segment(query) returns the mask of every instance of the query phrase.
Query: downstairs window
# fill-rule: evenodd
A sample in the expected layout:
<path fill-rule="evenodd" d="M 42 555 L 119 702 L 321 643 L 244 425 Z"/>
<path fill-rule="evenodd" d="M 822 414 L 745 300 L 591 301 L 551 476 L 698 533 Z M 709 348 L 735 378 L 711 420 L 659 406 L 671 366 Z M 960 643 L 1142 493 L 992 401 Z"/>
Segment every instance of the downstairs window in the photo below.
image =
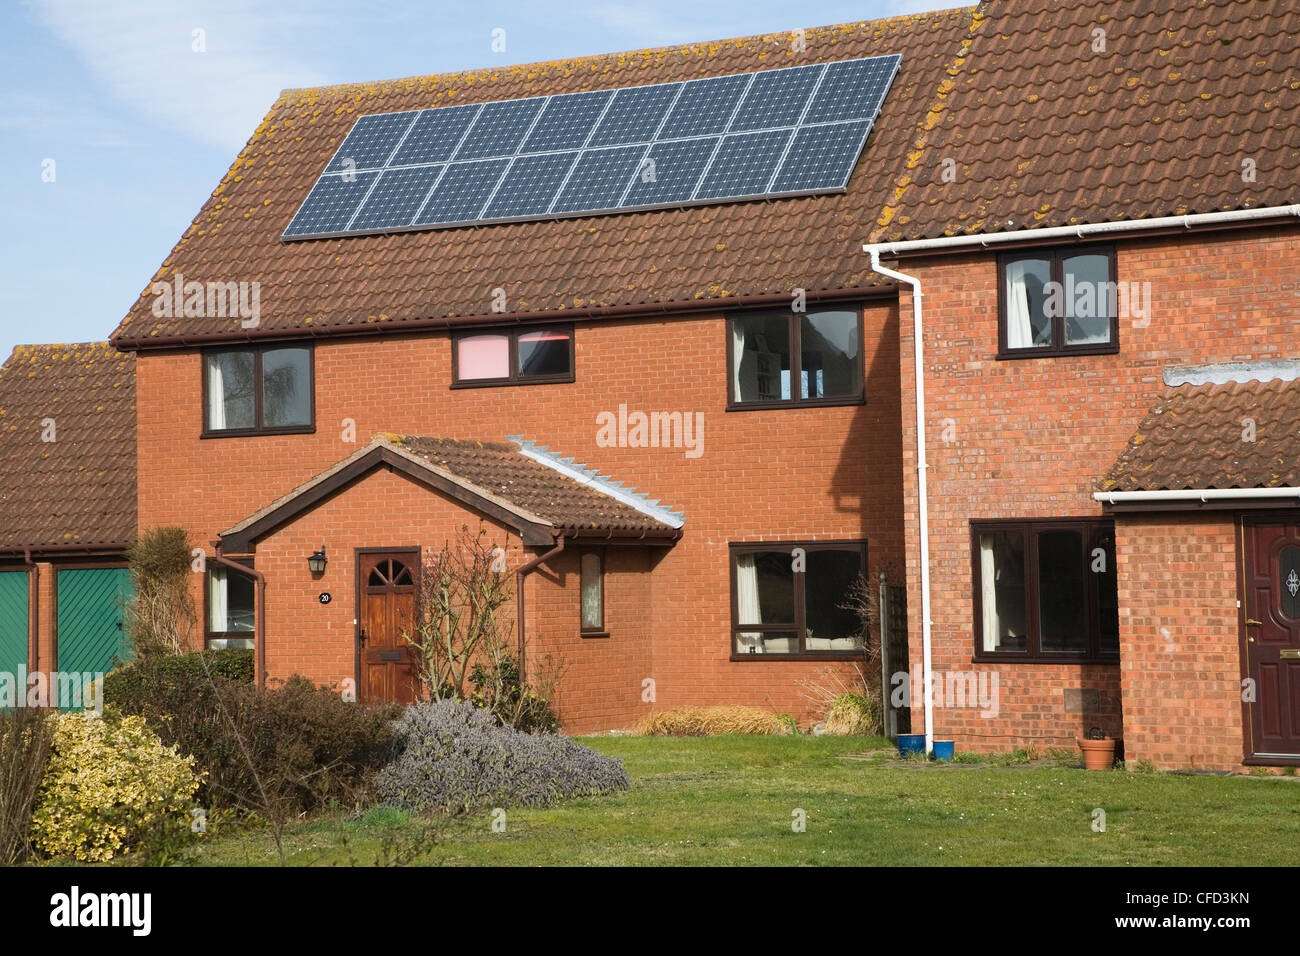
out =
<path fill-rule="evenodd" d="M 209 565 L 207 575 L 206 645 L 211 649 L 238 648 L 253 649 L 256 618 L 255 578 L 220 565 Z"/>
<path fill-rule="evenodd" d="M 1118 658 L 1118 610 L 1113 521 L 1101 519 L 972 522 L 973 601 L 976 660 L 1016 659 L 1046 662 L 1115 662 Z"/>

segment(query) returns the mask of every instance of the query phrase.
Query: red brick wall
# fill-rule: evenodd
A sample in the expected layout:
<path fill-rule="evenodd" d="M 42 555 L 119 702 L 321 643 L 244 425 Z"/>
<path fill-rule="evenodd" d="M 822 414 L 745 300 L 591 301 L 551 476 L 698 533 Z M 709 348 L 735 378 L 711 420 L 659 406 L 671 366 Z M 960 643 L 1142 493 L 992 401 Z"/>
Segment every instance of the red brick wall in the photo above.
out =
<path fill-rule="evenodd" d="M 1149 761 L 1158 768 L 1240 769 L 1243 754 L 1242 699 L 1237 574 L 1238 550 L 1233 516 L 1227 512 L 1192 515 L 1124 515 L 1116 520 L 1122 653 L 1121 670 L 1124 704 L 1124 744 L 1126 761 Z"/>
<path fill-rule="evenodd" d="M 1244 230 L 1118 241 L 1118 280 L 1151 283 L 1152 315 L 1145 326 L 1121 319 L 1119 354 L 998 361 L 997 272 L 994 252 L 903 261 L 901 268 L 923 281 L 934 668 L 970 670 L 974 645 L 969 521 L 973 519 L 1093 516 L 1103 513 L 1091 494 L 1161 391 L 1163 366 L 1293 356 L 1292 333 L 1300 313 L 1294 282 L 1300 260 L 1300 231 Z M 1004 749 L 1020 745 L 1065 746 L 1092 723 L 1117 731 L 1114 697 L 1120 693 L 1121 668 L 1071 665 L 999 665 L 1001 705 L 997 719 L 981 719 L 975 709 L 935 709 L 935 731 L 969 749 Z M 917 674 L 921 646 L 911 295 L 900 295 L 904 499 L 911 650 Z M 1121 654 L 1141 651 L 1144 638 L 1130 622 L 1149 617 L 1160 592 L 1121 583 L 1121 604 L 1129 609 L 1121 624 Z M 1184 704 L 1157 705 L 1147 698 L 1142 705 L 1125 701 L 1124 730 L 1149 747 L 1148 731 L 1136 724 L 1139 705 L 1153 707 L 1145 716 L 1152 728 L 1178 725 Z M 1205 591 L 1203 614 L 1222 614 L 1235 608 L 1235 578 Z M 1100 704 L 1096 713 L 1066 713 L 1064 693 L 1081 689 L 1099 692 Z M 1240 755 L 1240 732 L 1224 724 L 1222 737 Z M 1154 693 L 1152 686 L 1133 684 L 1125 696 Z M 1162 693 L 1155 700 L 1182 700 L 1183 693 Z M 1218 742 L 1201 748 L 1201 753 L 1217 752 Z"/>
<path fill-rule="evenodd" d="M 199 352 L 143 353 L 137 366 L 140 527 L 181 523 L 202 543 L 360 447 L 379 431 L 493 440 L 517 433 L 597 468 L 687 514 L 684 538 L 662 557 L 644 556 L 653 568 L 611 573 L 606 613 L 625 616 L 612 640 L 576 642 L 563 704 L 572 727 L 620 726 L 652 705 L 641 701 L 643 679 L 655 680 L 656 706 L 748 702 L 811 717 L 794 681 L 820 672 L 823 664 L 778 661 L 730 662 L 728 541 L 775 539 L 868 539 L 872 569 L 901 563 L 898 334 L 896 303 L 878 301 L 865 309 L 865 355 L 868 401 L 862 406 L 726 412 L 726 331 L 721 315 L 579 324 L 576 334 L 577 372 L 574 384 L 451 390 L 450 345 L 446 333 L 319 341 L 316 348 L 317 431 L 314 435 L 202 440 Z M 682 449 L 598 447 L 596 415 L 622 404 L 646 411 L 703 412 L 704 453 L 691 460 Z M 391 541 L 367 523 L 342 548 L 409 543 L 410 533 Z M 357 445 L 343 442 L 344 419 L 355 419 Z M 355 497 L 357 514 L 374 514 L 376 502 Z M 556 626 L 564 641 L 576 641 L 567 621 Z M 576 617 L 576 590 L 566 611 Z"/>

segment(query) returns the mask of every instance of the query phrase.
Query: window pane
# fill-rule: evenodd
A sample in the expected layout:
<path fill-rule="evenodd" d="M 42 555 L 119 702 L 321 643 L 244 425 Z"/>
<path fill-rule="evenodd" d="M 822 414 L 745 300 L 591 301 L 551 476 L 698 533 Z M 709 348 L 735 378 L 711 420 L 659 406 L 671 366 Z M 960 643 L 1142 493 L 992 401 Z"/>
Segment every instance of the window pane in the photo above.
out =
<path fill-rule="evenodd" d="M 757 632 L 745 633 L 737 633 L 737 652 L 743 654 L 779 654 L 798 653 L 799 649 L 797 635 L 793 632 Z"/>
<path fill-rule="evenodd" d="M 1021 258 L 1006 262 L 1006 284 L 1005 288 L 1006 338 L 1008 349 L 1047 347 L 1052 345 L 1051 321 L 1047 310 L 1048 284 L 1050 280 L 1050 266 L 1048 260 L 1037 258 Z"/>
<path fill-rule="evenodd" d="M 571 372 L 570 357 L 570 333 L 566 330 L 559 331 L 542 331 L 527 333 L 519 336 L 518 343 L 519 374 L 524 377 L 558 375 L 566 375 Z"/>
<path fill-rule="evenodd" d="M 791 396 L 790 367 L 789 318 L 785 315 L 750 315 L 731 318 L 733 377 L 732 387 L 736 402 L 789 400 Z"/>
<path fill-rule="evenodd" d="M 207 356 L 207 380 L 208 394 L 205 401 L 207 427 L 211 430 L 250 428 L 255 426 L 255 395 L 253 390 L 254 352 L 218 352 Z"/>
<path fill-rule="evenodd" d="M 801 397 L 812 398 L 854 396 L 860 394 L 859 369 L 858 317 L 856 312 L 833 311 L 804 314 L 800 320 L 801 380 Z"/>
<path fill-rule="evenodd" d="M 1096 530 L 1089 557 L 1090 567 L 1098 592 L 1100 642 L 1099 648 L 1102 653 L 1119 653 L 1119 623 L 1117 589 L 1117 571 L 1115 565 L 1115 544 L 1113 527 Z"/>
<path fill-rule="evenodd" d="M 1087 649 L 1087 593 L 1082 536 L 1078 530 L 1054 530 L 1037 532 L 1038 557 L 1039 625 L 1042 652 L 1061 652 L 1084 653 Z"/>
<path fill-rule="evenodd" d="M 208 629 L 213 632 L 253 632 L 255 628 L 255 579 L 223 567 L 209 568 Z"/>
<path fill-rule="evenodd" d="M 809 651 L 851 651 L 862 647 L 861 633 L 862 622 L 854 612 L 840 607 L 849 598 L 852 585 L 863 572 L 860 552 L 856 550 L 809 550 L 807 554 L 806 572 L 804 582 L 806 642 L 805 649 Z"/>
<path fill-rule="evenodd" d="M 503 334 L 484 334 L 464 337 L 457 339 L 457 375 L 459 381 L 508 378 L 509 373 L 508 336 Z"/>
<path fill-rule="evenodd" d="M 1110 342 L 1111 320 L 1118 303 L 1111 300 L 1116 291 L 1110 275 L 1110 256 L 1103 254 L 1086 254 L 1065 258 L 1064 263 L 1064 308 L 1066 345 L 1103 344 Z"/>
<path fill-rule="evenodd" d="M 1024 652 L 1027 646 L 1024 538 L 1018 531 L 995 531 L 980 535 L 980 568 L 982 623 L 982 651 L 987 652 L 1005 651 Z"/>
<path fill-rule="evenodd" d="M 311 352 L 304 348 L 283 348 L 264 351 L 262 359 L 263 426 L 269 428 L 311 424 Z"/>
<path fill-rule="evenodd" d="M 789 551 L 766 551 L 736 554 L 737 620 L 738 624 L 782 624 L 793 625 L 795 618 L 794 612 L 793 557 Z"/>
<path fill-rule="evenodd" d="M 582 554 L 581 561 L 581 628 L 588 630 L 600 630 L 603 626 L 603 601 L 601 581 L 601 555 L 594 553 Z"/>

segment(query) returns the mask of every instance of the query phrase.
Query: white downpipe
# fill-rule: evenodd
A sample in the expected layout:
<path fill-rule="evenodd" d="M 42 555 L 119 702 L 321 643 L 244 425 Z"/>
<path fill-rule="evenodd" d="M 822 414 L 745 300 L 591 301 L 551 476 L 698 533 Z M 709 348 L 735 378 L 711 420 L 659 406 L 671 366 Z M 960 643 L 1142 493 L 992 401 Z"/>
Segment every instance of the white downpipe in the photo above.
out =
<path fill-rule="evenodd" d="M 952 250 L 1017 242 L 1044 242 L 1061 239 L 1082 238 L 1130 232 L 1145 232 L 1177 228 L 1191 229 L 1289 217 L 1300 217 L 1300 204 L 1189 215 L 1116 221 L 1044 228 L 904 241 L 863 246 L 865 252 L 877 254 L 895 255 L 914 252 Z"/>
<path fill-rule="evenodd" d="M 1115 492 L 1095 492 L 1092 497 L 1099 502 L 1109 504 L 1132 502 L 1181 501 L 1200 501 L 1250 499 L 1271 499 L 1300 498 L 1300 487 L 1275 487 L 1271 488 L 1162 490 Z"/>
<path fill-rule="evenodd" d="M 922 635 L 922 677 L 923 684 L 925 749 L 928 755 L 933 750 L 933 682 L 931 678 L 932 659 L 931 640 L 927 473 L 923 355 L 922 296 L 920 279 L 883 267 L 879 260 L 879 248 L 865 245 L 863 250 L 869 253 L 872 268 L 876 273 L 912 286 L 914 345 L 919 519 Z"/>

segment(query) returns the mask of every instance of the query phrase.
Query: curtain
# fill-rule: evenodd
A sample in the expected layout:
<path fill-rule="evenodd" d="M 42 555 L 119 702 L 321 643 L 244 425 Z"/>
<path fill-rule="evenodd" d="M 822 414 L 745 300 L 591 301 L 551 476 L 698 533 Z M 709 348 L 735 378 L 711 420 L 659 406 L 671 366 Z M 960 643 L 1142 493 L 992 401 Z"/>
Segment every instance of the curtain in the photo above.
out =
<path fill-rule="evenodd" d="M 997 606 L 996 563 L 994 547 L 995 535 L 985 534 L 980 539 L 981 577 L 981 597 L 983 634 L 982 645 L 984 651 L 989 652 L 997 650 L 1000 636 L 1000 623 Z"/>
<path fill-rule="evenodd" d="M 470 380 L 504 378 L 509 377 L 509 336 L 498 334 L 486 334 L 465 337 L 457 340 L 458 376 L 460 380 Z"/>
<path fill-rule="evenodd" d="M 1007 295 L 1007 347 L 1011 349 L 1031 347 L 1035 345 L 1030 314 L 1027 279 L 1031 259 L 1008 263 L 1006 267 Z"/>
<path fill-rule="evenodd" d="M 732 321 L 732 357 L 733 367 L 732 371 L 734 383 L 734 401 L 741 401 L 748 397 L 742 394 L 741 381 L 741 366 L 744 353 L 745 341 L 745 333 L 741 321 Z"/>
<path fill-rule="evenodd" d="M 229 630 L 228 595 L 228 585 L 227 570 L 223 568 L 210 568 L 209 573 L 209 630 L 215 632 L 224 632 Z"/>
<path fill-rule="evenodd" d="M 751 553 L 736 555 L 736 585 L 737 619 L 739 624 L 754 624 L 761 623 L 761 611 L 759 600 L 755 555 Z M 763 650 L 763 636 L 761 632 L 738 633 L 738 649 L 743 653 L 754 652 L 760 654 Z"/>
<path fill-rule="evenodd" d="M 218 430 L 226 428 L 224 375 L 220 355 L 212 355 L 207 358 L 208 382 L 207 408 L 208 426 L 209 430 Z"/>

